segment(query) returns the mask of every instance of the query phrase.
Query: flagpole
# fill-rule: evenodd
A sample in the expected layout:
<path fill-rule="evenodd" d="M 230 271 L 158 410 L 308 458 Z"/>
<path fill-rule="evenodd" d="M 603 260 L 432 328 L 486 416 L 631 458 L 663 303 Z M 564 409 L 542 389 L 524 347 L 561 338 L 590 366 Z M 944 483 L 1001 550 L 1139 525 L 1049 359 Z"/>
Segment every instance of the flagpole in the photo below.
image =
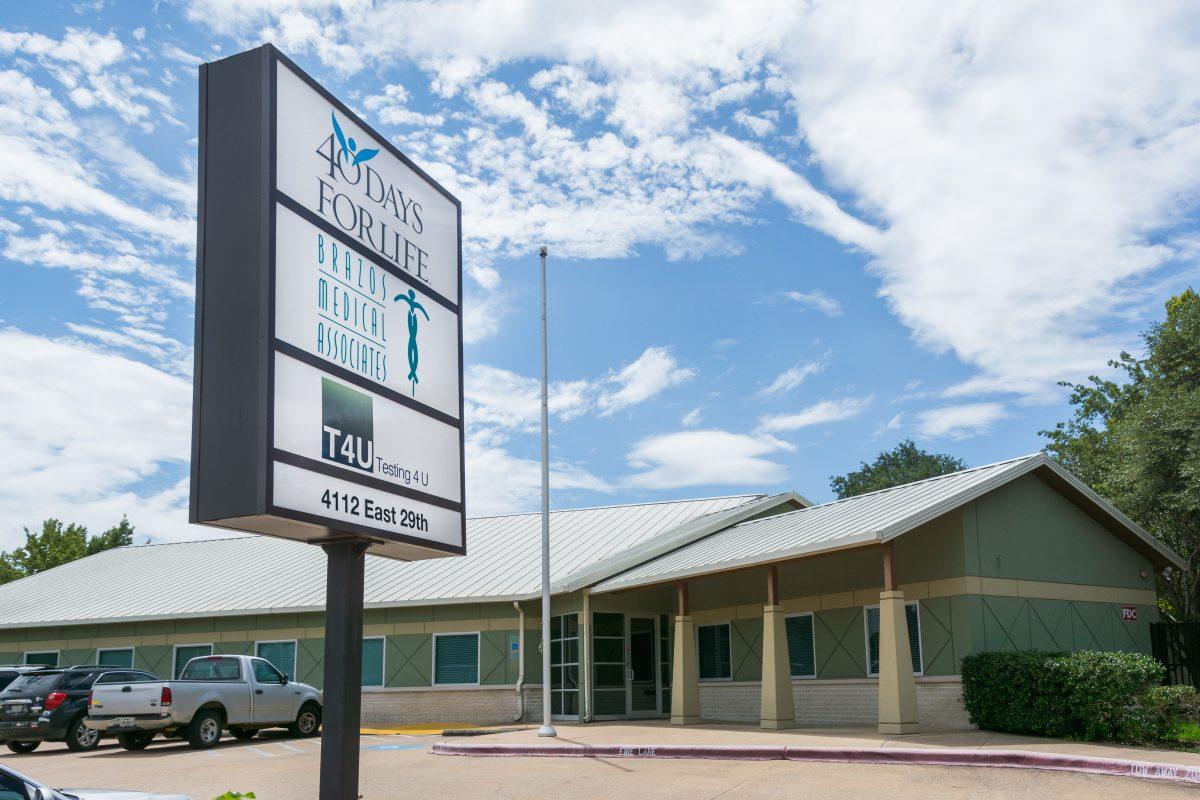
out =
<path fill-rule="evenodd" d="M 551 695 L 551 643 L 549 492 L 548 376 L 547 335 L 547 276 L 546 261 L 548 250 L 543 245 L 540 249 L 541 281 L 541 422 L 542 434 L 541 443 L 542 497 L 541 520 L 542 570 L 541 574 L 542 608 L 542 676 L 543 722 L 538 732 L 538 737 L 556 737 L 556 729 L 552 726 Z"/>

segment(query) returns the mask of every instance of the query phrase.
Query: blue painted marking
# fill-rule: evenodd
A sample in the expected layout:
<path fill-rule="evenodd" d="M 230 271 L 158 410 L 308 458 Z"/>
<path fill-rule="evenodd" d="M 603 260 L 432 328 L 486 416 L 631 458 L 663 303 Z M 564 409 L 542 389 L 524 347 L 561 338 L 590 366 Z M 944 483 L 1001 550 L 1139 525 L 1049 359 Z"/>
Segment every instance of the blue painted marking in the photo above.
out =
<path fill-rule="evenodd" d="M 364 746 L 365 749 L 378 750 L 402 750 L 423 749 L 425 745 L 415 744 L 395 745 L 389 744 L 387 745 L 376 745 Z"/>

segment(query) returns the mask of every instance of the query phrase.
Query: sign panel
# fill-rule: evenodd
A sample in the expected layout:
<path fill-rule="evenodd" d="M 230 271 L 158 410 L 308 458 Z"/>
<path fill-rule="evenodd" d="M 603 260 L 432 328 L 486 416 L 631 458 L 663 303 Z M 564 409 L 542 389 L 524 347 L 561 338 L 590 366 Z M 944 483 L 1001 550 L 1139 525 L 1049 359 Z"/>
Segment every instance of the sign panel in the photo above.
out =
<path fill-rule="evenodd" d="M 276 212 L 276 302 L 275 337 L 314 356 L 452 418 L 459 417 L 458 317 L 456 313 L 432 299 L 430 294 L 416 290 L 363 253 L 280 204 Z"/>
<path fill-rule="evenodd" d="M 461 502 L 461 466 L 457 445 L 460 431 L 452 425 L 431 420 L 420 412 L 380 396 L 278 352 L 275 356 L 275 448 L 301 457 L 316 468 L 335 467 L 337 471 L 390 484 L 455 503 Z"/>
<path fill-rule="evenodd" d="M 1122 609 L 1122 620 L 1126 622 L 1137 622 L 1137 608 L 1134 606 L 1124 606 Z"/>
<path fill-rule="evenodd" d="M 274 48 L 268 45 L 201 67 L 200 183 L 196 350 L 191 521 L 313 542 L 349 536 L 368 540 L 372 552 L 406 560 L 464 553 L 460 202 Z"/>

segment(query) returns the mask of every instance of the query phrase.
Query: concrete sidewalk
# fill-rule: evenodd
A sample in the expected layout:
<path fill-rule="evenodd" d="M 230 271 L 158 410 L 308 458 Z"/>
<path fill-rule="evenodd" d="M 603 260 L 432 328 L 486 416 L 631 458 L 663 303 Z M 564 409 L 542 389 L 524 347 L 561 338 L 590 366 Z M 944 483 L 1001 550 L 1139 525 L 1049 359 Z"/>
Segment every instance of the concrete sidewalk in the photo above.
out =
<path fill-rule="evenodd" d="M 481 746 L 498 744 L 568 748 L 579 746 L 619 745 L 637 747 L 735 747 L 877 749 L 897 749 L 944 750 L 948 752 L 987 751 L 1020 752 L 1060 757 L 1068 756 L 1148 762 L 1200 769 L 1200 751 L 1162 750 L 975 731 L 940 731 L 899 736 L 883 735 L 868 727 L 824 728 L 801 728 L 779 731 L 761 730 L 755 726 L 718 723 L 676 727 L 665 721 L 654 720 L 641 722 L 557 723 L 558 738 L 538 738 L 535 728 L 480 737 L 469 743 Z"/>

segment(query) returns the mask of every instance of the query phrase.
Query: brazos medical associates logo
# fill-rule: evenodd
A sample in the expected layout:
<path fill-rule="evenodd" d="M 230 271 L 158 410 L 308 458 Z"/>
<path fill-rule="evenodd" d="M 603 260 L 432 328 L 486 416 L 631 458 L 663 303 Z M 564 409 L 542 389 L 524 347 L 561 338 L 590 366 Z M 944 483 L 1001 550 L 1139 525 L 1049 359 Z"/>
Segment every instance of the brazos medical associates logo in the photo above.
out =
<path fill-rule="evenodd" d="M 322 378 L 322 458 L 349 467 L 370 473 L 374 471 L 373 405 L 371 396 L 326 378 Z"/>

